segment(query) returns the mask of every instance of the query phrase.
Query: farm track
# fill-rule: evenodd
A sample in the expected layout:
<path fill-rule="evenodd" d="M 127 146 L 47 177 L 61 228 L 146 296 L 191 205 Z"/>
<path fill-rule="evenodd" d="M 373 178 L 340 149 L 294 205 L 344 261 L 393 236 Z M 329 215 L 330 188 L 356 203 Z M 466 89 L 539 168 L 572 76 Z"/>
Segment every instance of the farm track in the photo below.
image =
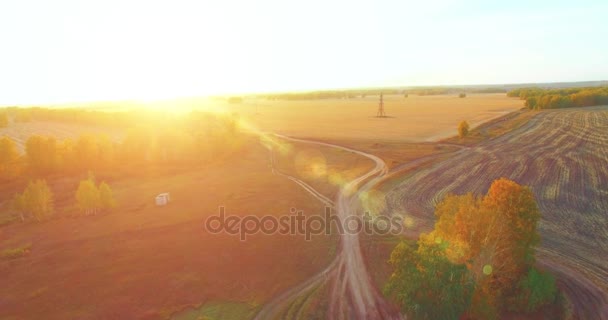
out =
<path fill-rule="evenodd" d="M 382 295 L 374 285 L 367 271 L 361 251 L 358 234 L 342 234 L 336 258 L 323 270 L 311 278 L 300 284 L 285 291 L 263 307 L 257 314 L 254 319 L 273 319 L 298 318 L 305 313 L 301 306 L 305 305 L 319 287 L 326 284 L 330 286 L 330 304 L 327 317 L 333 319 L 399 319 L 403 318 L 384 299 Z M 375 165 L 373 169 L 353 180 L 341 188 L 337 198 L 337 203 L 334 207 L 341 221 L 352 215 L 358 214 L 359 195 L 374 186 L 388 171 L 384 161 L 376 156 L 352 149 L 327 143 L 293 138 L 280 135 L 275 136 L 285 140 L 330 147 L 339 149 L 366 157 L 374 161 Z M 273 173 L 281 175 L 295 182 L 320 201 L 328 205 L 335 204 L 322 195 L 309 185 L 297 178 L 278 171 L 274 166 L 275 162 L 273 154 L 271 149 L 271 166 Z M 290 310 L 294 304 L 300 304 L 295 317 L 290 317 Z M 305 301 L 299 300 L 302 296 Z"/>
<path fill-rule="evenodd" d="M 471 148 L 457 151 L 450 158 L 409 175 L 395 188 L 387 193 L 387 212 L 402 212 L 420 221 L 423 229 L 428 229 L 434 220 L 433 209 L 436 203 L 449 193 L 460 194 L 471 192 L 478 194 L 484 193 L 495 179 L 505 177 L 531 187 L 537 198 L 542 215 L 539 227 L 542 239 L 538 252 L 538 263 L 558 276 L 558 283 L 573 305 L 573 317 L 580 319 L 608 319 L 608 211 L 608 106 L 549 111 L 538 114 L 522 127 L 491 140 L 483 142 Z"/>

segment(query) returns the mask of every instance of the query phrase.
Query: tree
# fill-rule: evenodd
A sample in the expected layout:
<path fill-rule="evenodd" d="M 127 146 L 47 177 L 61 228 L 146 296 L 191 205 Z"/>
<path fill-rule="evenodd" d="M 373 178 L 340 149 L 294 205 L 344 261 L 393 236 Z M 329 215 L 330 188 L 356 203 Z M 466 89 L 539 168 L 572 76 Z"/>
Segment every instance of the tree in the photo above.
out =
<path fill-rule="evenodd" d="M 53 195 L 45 180 L 38 180 L 29 183 L 23 194 L 23 204 L 26 212 L 30 214 L 38 221 L 40 221 L 52 215 L 54 211 Z"/>
<path fill-rule="evenodd" d="M 537 98 L 535 97 L 531 97 L 527 99 L 526 98 L 525 106 L 529 109 L 535 109 L 537 106 Z"/>
<path fill-rule="evenodd" d="M 8 115 L 6 111 L 1 111 L 0 114 L 0 128 L 3 128 L 8 127 L 9 124 L 9 120 Z"/>
<path fill-rule="evenodd" d="M 18 173 L 19 161 L 19 154 L 15 142 L 7 136 L 0 137 L 0 179 L 11 179 L 15 177 Z"/>
<path fill-rule="evenodd" d="M 74 149 L 75 156 L 79 159 L 78 164 L 80 170 L 84 171 L 88 170 L 92 170 L 96 167 L 95 163 L 99 158 L 99 147 L 94 135 L 82 134 L 77 140 Z"/>
<path fill-rule="evenodd" d="M 557 288 L 555 279 L 551 274 L 541 271 L 536 268 L 531 268 L 526 276 L 519 281 L 518 288 L 519 293 L 514 297 L 512 310 L 519 311 L 524 311 L 531 312 L 548 303 L 554 302 L 557 296 Z"/>
<path fill-rule="evenodd" d="M 465 303 L 468 317 L 488 319 L 496 318 L 507 300 L 521 310 L 532 310 L 543 304 L 554 300 L 555 292 L 551 278 L 539 276 L 534 270 L 534 249 L 539 241 L 537 226 L 540 215 L 534 196 L 530 189 L 505 178 L 501 178 L 493 182 L 486 195 L 482 197 L 469 194 L 459 196 L 449 195 L 436 206 L 435 213 L 437 219 L 434 230 L 420 237 L 415 255 L 398 246 L 391 257 L 391 262 L 396 268 L 388 287 L 407 311 L 414 305 L 425 305 L 437 313 L 448 306 L 431 304 L 424 299 L 427 294 L 444 303 Z M 446 272 L 450 272 L 450 281 L 458 281 L 444 283 L 446 287 L 460 285 L 452 288 L 461 298 L 470 293 L 465 300 L 458 300 L 446 294 L 441 287 L 434 286 L 431 278 L 441 279 Z M 428 318 L 449 318 L 445 313 L 424 316 Z M 475 285 L 468 288 L 467 281 L 472 281 Z M 461 266 L 467 272 L 461 273 Z"/>
<path fill-rule="evenodd" d="M 53 137 L 46 137 L 37 135 L 33 135 L 28 138 L 25 148 L 27 162 L 30 169 L 36 174 L 43 175 L 51 173 L 57 169 L 58 161 L 59 160 L 56 139 Z"/>
<path fill-rule="evenodd" d="M 102 210 L 108 210 L 113 208 L 116 206 L 116 202 L 113 196 L 113 192 L 110 187 L 109 185 L 104 182 L 102 182 L 99 187 L 100 202 L 100 206 Z"/>
<path fill-rule="evenodd" d="M 83 211 L 85 215 L 94 214 L 95 215 L 101 204 L 100 193 L 98 189 L 95 185 L 94 181 L 90 175 L 89 178 L 81 181 L 78 188 L 75 196 L 77 203 L 78 207 Z"/>
<path fill-rule="evenodd" d="M 446 246 L 434 242 L 428 243 L 428 238 L 420 238 L 418 250 L 414 251 L 408 243 L 404 242 L 400 243 L 392 253 L 389 262 L 396 269 L 385 288 L 385 293 L 396 298 L 403 311 L 416 319 L 458 319 L 469 307 L 474 284 L 469 277 L 465 265 L 452 263 L 442 254 Z"/>
<path fill-rule="evenodd" d="M 460 122 L 458 126 L 458 134 L 460 138 L 464 138 L 464 137 L 468 136 L 470 127 L 469 126 L 468 122 L 465 120 L 464 120 Z"/>

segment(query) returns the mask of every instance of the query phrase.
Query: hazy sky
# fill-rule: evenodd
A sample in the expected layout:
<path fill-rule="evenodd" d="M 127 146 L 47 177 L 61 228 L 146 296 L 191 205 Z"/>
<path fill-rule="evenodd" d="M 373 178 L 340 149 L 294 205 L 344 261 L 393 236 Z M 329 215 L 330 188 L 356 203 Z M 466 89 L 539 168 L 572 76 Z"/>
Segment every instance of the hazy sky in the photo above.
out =
<path fill-rule="evenodd" d="M 0 104 L 47 103 L 103 99 L 146 98 L 238 92 L 298 90 L 362 86 L 501 83 L 608 80 L 608 1 L 434 1 L 420 1 L 242 0 L 197 1 L 81 0 L 1 0 L 0 5 Z"/>

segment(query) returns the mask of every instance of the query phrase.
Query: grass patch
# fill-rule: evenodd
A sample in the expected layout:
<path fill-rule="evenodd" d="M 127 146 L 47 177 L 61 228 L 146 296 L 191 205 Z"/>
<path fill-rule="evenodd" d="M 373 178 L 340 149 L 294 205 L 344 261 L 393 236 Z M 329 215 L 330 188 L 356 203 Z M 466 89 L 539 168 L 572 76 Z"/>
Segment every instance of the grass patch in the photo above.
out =
<path fill-rule="evenodd" d="M 198 308 L 186 310 L 175 315 L 171 319 L 178 320 L 235 320 L 248 319 L 252 318 L 257 310 L 257 306 L 249 303 L 237 302 L 209 302 Z"/>
<path fill-rule="evenodd" d="M 1 252 L 0 255 L 0 259 L 4 259 L 8 260 L 18 258 L 29 254 L 30 252 L 31 244 L 27 244 L 20 247 L 10 249 L 6 249 Z"/>

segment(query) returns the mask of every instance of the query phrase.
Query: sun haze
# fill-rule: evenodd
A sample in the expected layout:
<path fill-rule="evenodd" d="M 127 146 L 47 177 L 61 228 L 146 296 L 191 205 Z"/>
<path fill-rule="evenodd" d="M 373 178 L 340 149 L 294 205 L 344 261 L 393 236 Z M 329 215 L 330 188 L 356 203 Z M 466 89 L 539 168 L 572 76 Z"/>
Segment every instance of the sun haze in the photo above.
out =
<path fill-rule="evenodd" d="M 26 0 L 22 1 L 4 1 L 0 6 L 0 35 L 1 105 L 121 99 L 149 99 L 212 94 L 341 88 L 356 86 L 420 85 L 603 80 L 608 70 L 608 46 L 601 36 L 608 33 L 604 15 L 608 10 L 608 3 L 601 1 L 568 2 L 564 1 L 514 1 L 495 3 L 483 1 L 304 1 L 146 1 L 132 0 L 58 1 Z"/>
<path fill-rule="evenodd" d="M 335 1 L 331 0 L 0 0 L 0 319 L 126 319 L 171 320 L 364 319 L 369 320 L 438 319 L 608 319 L 608 76 L 608 1 L 518 0 Z"/>

